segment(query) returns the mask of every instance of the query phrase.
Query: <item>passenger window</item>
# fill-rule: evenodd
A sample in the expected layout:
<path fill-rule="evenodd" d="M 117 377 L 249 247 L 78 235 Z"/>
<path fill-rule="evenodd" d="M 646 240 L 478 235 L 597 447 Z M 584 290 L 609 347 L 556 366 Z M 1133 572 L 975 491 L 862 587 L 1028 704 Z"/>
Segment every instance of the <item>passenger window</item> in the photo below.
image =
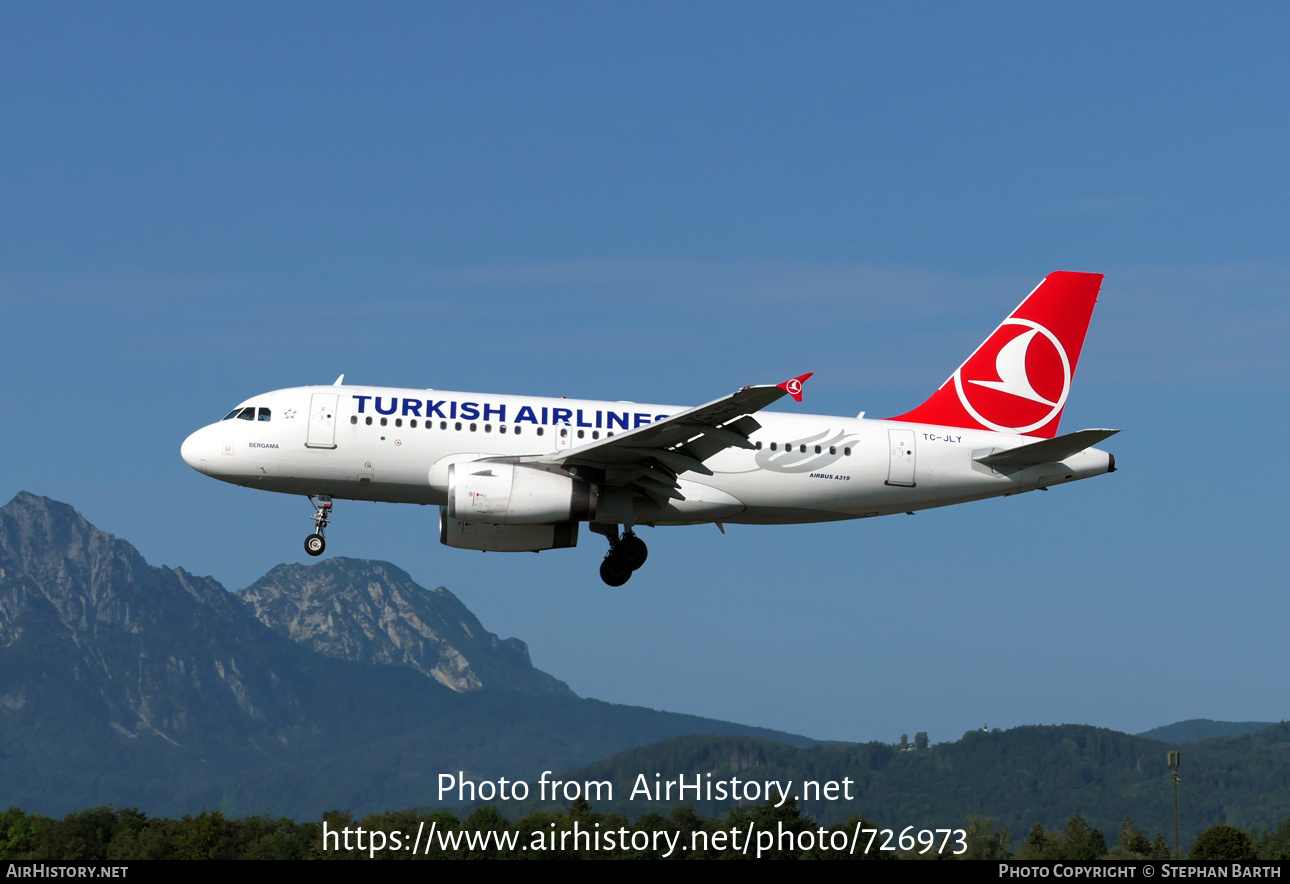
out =
<path fill-rule="evenodd" d="M 770 450 L 773 451 L 777 451 L 777 443 L 773 442 L 771 443 L 770 444 Z"/>
<path fill-rule="evenodd" d="M 836 455 L 836 446 L 830 446 L 829 451 L 830 455 Z"/>
<path fill-rule="evenodd" d="M 803 445 L 800 445 L 800 452 L 802 453 L 806 453 L 807 451 L 807 447 L 805 444 L 801 444 Z"/>
<path fill-rule="evenodd" d="M 561 438 L 566 438 L 568 434 L 568 430 L 563 428 L 560 430 L 560 434 Z"/>
<path fill-rule="evenodd" d="M 417 426 L 417 421 L 416 419 L 412 419 L 409 423 L 410 428 L 416 428 Z"/>
<path fill-rule="evenodd" d="M 447 428 L 447 421 L 441 421 L 440 425 L 440 429 L 442 430 L 446 430 Z"/>
<path fill-rule="evenodd" d="M 365 423 L 367 426 L 371 426 L 373 422 L 373 420 L 371 416 L 367 416 L 365 419 Z"/>
<path fill-rule="evenodd" d="M 505 434 L 507 431 L 506 425 L 502 424 L 504 425 L 499 425 L 499 433 Z"/>
<path fill-rule="evenodd" d="M 400 418 L 396 418 L 395 422 L 395 426 L 397 427 L 401 427 L 402 425 L 402 419 Z"/>
<path fill-rule="evenodd" d="M 822 447 L 818 445 L 817 444 L 814 448 L 814 452 L 818 454 L 822 452 Z"/>
<path fill-rule="evenodd" d="M 520 435 L 522 431 L 523 427 L 518 426 L 514 428 L 514 434 L 516 435 Z"/>
<path fill-rule="evenodd" d="M 477 428 L 477 424 L 473 423 L 472 422 L 469 426 L 470 433 L 471 432 L 476 432 Z"/>
<path fill-rule="evenodd" d="M 357 415 L 351 415 L 351 424 L 357 424 L 358 420 Z"/>
<path fill-rule="evenodd" d="M 599 439 L 600 435 L 598 429 L 597 431 L 593 431 L 592 436 L 593 439 Z"/>
<path fill-rule="evenodd" d="M 580 439 L 584 438 L 584 431 L 580 429 L 580 430 L 577 431 L 577 437 Z"/>
<path fill-rule="evenodd" d="M 462 427 L 462 423 L 460 422 L 455 422 L 454 427 L 455 431 L 461 431 Z"/>
<path fill-rule="evenodd" d="M 384 427 L 388 425 L 388 419 L 384 417 L 383 416 L 380 420 L 380 425 Z"/>
<path fill-rule="evenodd" d="M 536 431 L 538 436 L 542 436 L 544 433 L 544 428 L 540 427 L 538 427 Z"/>
<path fill-rule="evenodd" d="M 261 407 L 258 411 L 258 421 L 267 422 L 271 420 L 271 409 Z"/>
<path fill-rule="evenodd" d="M 846 456 L 850 456 L 851 454 L 851 448 L 847 447 L 848 448 L 844 448 L 844 455 Z"/>

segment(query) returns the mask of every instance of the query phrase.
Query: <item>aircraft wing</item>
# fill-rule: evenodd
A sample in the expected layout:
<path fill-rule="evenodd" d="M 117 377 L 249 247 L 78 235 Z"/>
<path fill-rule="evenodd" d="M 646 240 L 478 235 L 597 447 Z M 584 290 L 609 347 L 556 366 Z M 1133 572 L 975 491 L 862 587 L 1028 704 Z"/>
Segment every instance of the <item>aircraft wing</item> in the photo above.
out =
<path fill-rule="evenodd" d="M 1092 446 L 1119 432 L 1115 429 L 1087 429 L 976 457 L 977 462 L 991 466 L 1022 467 L 1048 463 L 1059 462 Z"/>
<path fill-rule="evenodd" d="M 605 470 L 606 484 L 630 486 L 661 503 L 668 498 L 682 499 L 676 480 L 678 474 L 686 472 L 713 475 L 703 462 L 717 453 L 731 447 L 755 449 L 747 437 L 761 426 L 751 415 L 787 395 L 801 402 L 802 385 L 813 373 L 808 373 L 778 384 L 745 387 L 725 397 L 675 414 L 655 423 L 553 454 L 521 458 L 519 462 L 565 468 L 582 466 Z"/>

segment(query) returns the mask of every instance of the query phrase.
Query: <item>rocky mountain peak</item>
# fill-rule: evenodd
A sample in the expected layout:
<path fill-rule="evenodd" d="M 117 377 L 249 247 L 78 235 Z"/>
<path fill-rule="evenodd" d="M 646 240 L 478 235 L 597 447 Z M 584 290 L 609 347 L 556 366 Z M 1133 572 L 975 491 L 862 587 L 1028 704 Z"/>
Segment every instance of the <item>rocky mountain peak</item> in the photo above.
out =
<path fill-rule="evenodd" d="M 178 604 L 185 607 L 194 602 L 228 612 L 236 603 L 213 578 L 198 578 L 181 570 L 152 567 L 132 545 L 98 529 L 67 504 L 22 491 L 0 510 L 0 584 L 25 579 L 27 589 L 35 588 L 56 611 L 65 627 L 74 632 L 97 629 L 97 625 L 110 624 L 137 632 L 140 620 L 151 620 L 162 609 Z M 5 623 L 4 604 L 0 602 L 0 641 L 4 640 Z"/>
<path fill-rule="evenodd" d="M 424 589 L 405 572 L 390 563 L 337 557 L 309 566 L 294 564 L 277 566 L 257 582 L 237 593 L 261 622 L 294 641 L 326 655 L 362 662 L 408 666 L 459 693 L 496 689 L 575 696 L 564 683 L 532 667 L 527 646 L 516 638 L 502 640 L 486 630 L 474 615 L 447 588 Z"/>
<path fill-rule="evenodd" d="M 94 527 L 69 505 L 24 492 L 0 509 L 0 696 L 12 699 L 3 707 L 13 713 L 42 697 L 40 715 L 53 715 L 47 707 L 76 697 L 94 725 L 131 739 L 158 737 L 172 745 L 191 745 L 222 729 L 263 725 L 268 720 L 297 721 L 281 676 L 300 652 L 256 622 L 244 605 L 212 578 L 198 578 L 181 570 L 149 565 L 132 545 Z"/>
<path fill-rule="evenodd" d="M 69 505 L 23 491 L 0 510 L 0 565 L 8 576 L 27 575 L 43 586 L 69 588 L 74 585 L 99 590 L 115 576 L 131 577 L 147 564 L 129 544 L 95 528 Z"/>

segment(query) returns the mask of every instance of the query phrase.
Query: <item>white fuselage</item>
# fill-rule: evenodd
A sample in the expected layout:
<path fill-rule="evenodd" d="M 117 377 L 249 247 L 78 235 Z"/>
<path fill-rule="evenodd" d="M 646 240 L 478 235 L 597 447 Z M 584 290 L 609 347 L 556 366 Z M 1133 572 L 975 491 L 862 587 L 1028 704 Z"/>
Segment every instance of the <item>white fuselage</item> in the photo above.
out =
<path fill-rule="evenodd" d="M 285 389 L 252 397 L 238 409 L 256 408 L 253 419 L 232 416 L 196 431 L 183 443 L 182 456 L 195 469 L 226 482 L 278 492 L 344 499 L 446 505 L 449 464 L 499 456 L 543 455 L 577 448 L 606 436 L 651 423 L 684 409 L 672 406 L 345 385 Z M 1114 459 L 1093 447 L 1055 462 L 1021 468 L 990 468 L 973 458 L 1036 441 L 1023 435 L 894 421 L 764 412 L 755 415 L 762 427 L 748 437 L 758 449 L 727 448 L 704 462 L 712 476 L 689 472 L 678 476 L 683 499 L 658 503 L 637 495 L 633 520 L 637 524 L 680 524 L 710 521 L 771 524 L 838 520 L 898 513 L 1023 492 L 1113 471 Z"/>

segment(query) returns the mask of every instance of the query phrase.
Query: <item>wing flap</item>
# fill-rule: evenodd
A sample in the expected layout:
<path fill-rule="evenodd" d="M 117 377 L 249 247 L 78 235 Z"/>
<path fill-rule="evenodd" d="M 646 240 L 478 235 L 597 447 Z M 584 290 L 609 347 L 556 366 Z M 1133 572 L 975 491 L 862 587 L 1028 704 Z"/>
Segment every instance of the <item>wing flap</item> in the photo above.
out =
<path fill-rule="evenodd" d="M 677 450 L 700 461 L 705 461 L 712 456 L 728 447 L 736 447 L 747 450 L 756 450 L 756 446 L 747 437 L 761 428 L 760 423 L 750 416 L 744 416 L 721 427 L 702 427 L 695 425 L 695 432 L 699 434 Z"/>
<path fill-rule="evenodd" d="M 652 458 L 657 460 L 677 473 L 691 471 L 710 476 L 714 473 L 699 460 L 673 449 L 652 447 L 620 446 L 619 450 L 638 456 L 642 460 Z"/>

